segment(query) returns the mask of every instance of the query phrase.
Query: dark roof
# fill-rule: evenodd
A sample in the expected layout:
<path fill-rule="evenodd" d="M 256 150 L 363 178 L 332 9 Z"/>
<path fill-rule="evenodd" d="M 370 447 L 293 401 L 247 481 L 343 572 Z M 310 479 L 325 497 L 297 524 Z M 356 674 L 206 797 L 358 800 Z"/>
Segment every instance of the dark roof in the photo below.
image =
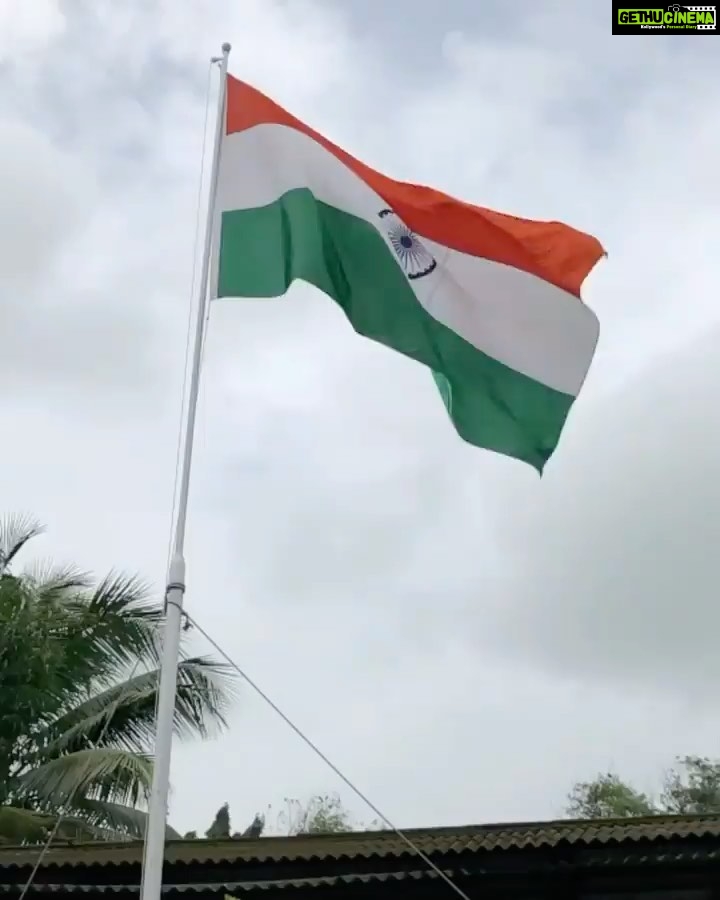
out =
<path fill-rule="evenodd" d="M 720 816 L 684 817 L 659 816 L 639 819 L 541 822 L 405 830 L 410 841 L 452 877 L 487 877 L 509 873 L 508 860 L 514 860 L 512 869 L 548 873 L 563 865 L 595 868 L 669 866 L 683 861 L 720 867 Z M 255 890 L 272 891 L 289 888 L 333 887 L 402 881 L 407 885 L 438 878 L 395 832 L 381 831 L 331 835 L 171 841 L 166 845 L 165 892 L 240 893 Z M 32 893 L 97 893 L 136 894 L 143 848 L 140 842 L 56 844 L 47 851 L 35 878 Z M 39 848 L 0 846 L 0 894 L 17 893 L 38 858 Z"/>
<path fill-rule="evenodd" d="M 692 837 L 720 837 L 720 815 L 703 816 L 656 816 L 631 819 L 580 820 L 408 829 L 402 831 L 412 843 L 428 855 L 453 853 L 550 847 L 556 847 L 562 844 L 583 845 L 665 840 Z M 167 843 L 165 859 L 170 863 L 196 864 L 242 861 L 279 861 L 305 859 L 388 857 L 415 854 L 399 835 L 391 831 L 364 831 L 339 834 L 324 834 L 215 840 L 172 840 Z M 43 860 L 43 866 L 61 866 L 114 865 L 141 861 L 142 843 L 134 841 L 111 842 L 56 843 L 48 849 Z M 34 847 L 0 846 L 0 867 L 33 865 L 39 851 Z"/>

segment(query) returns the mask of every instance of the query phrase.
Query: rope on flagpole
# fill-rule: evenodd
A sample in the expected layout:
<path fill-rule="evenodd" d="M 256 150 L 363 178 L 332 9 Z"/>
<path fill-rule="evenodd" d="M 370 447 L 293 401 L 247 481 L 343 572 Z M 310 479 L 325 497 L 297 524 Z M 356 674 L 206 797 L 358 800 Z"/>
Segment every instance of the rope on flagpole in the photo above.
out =
<path fill-rule="evenodd" d="M 169 521 L 166 568 L 169 572 L 173 550 L 174 530 L 177 511 L 182 460 L 185 414 L 190 376 L 190 362 L 192 346 L 194 311 L 194 300 L 196 295 L 198 262 L 198 247 L 201 225 L 201 212 L 203 187 L 205 176 L 207 152 L 207 138 L 211 98 L 213 64 L 210 60 L 207 70 L 201 149 L 200 168 L 198 178 L 195 208 L 195 224 L 193 240 L 192 265 L 186 331 L 186 336 L 183 369 L 183 380 L 178 422 L 171 512 Z M 159 690 L 155 697 L 153 720 L 158 721 Z M 147 841 L 144 841 L 142 862 L 143 870 L 146 866 L 147 852 Z"/>
<path fill-rule="evenodd" d="M 205 176 L 207 149 L 207 135 L 210 109 L 213 63 L 209 62 L 206 83 L 204 118 L 200 170 L 197 187 L 194 236 L 193 241 L 193 261 L 190 285 L 190 300 L 188 308 L 184 362 L 184 371 L 177 437 L 172 506 L 170 518 L 167 552 L 166 569 L 169 569 L 173 548 L 174 524 L 177 510 L 178 490 L 180 477 L 184 430 L 183 428 L 190 373 L 190 359 L 192 342 L 194 301 L 196 293 L 198 255 L 197 251 L 201 225 L 201 210 L 203 187 Z"/>
<path fill-rule="evenodd" d="M 210 644 L 219 655 L 227 662 L 248 685 L 279 717 L 314 754 L 331 769 L 334 773 L 393 833 L 441 879 L 463 900 L 470 900 L 469 896 L 459 887 L 448 873 L 440 868 L 411 838 L 392 822 L 342 770 L 305 734 L 239 665 L 205 629 L 187 611 L 182 612 L 187 623 L 194 627 Z"/>

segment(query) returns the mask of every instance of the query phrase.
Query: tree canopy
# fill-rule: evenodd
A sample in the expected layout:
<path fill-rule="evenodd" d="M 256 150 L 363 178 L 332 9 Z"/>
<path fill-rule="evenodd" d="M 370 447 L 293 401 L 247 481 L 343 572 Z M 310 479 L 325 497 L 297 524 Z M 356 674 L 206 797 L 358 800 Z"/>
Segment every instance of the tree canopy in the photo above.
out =
<path fill-rule="evenodd" d="M 158 629 L 163 617 L 162 604 L 150 600 L 147 586 L 135 578 L 112 573 L 99 580 L 75 568 L 37 565 L 17 572 L 18 556 L 43 529 L 31 519 L 12 517 L 0 522 L 0 841 L 27 842 L 43 840 L 61 816 L 60 837 L 95 838 L 141 837 L 145 823 L 144 805 L 151 785 L 155 706 L 159 674 Z M 180 666 L 174 728 L 180 737 L 203 736 L 225 724 L 225 713 L 233 696 L 234 679 L 226 666 L 209 657 L 184 657 Z"/>
<path fill-rule="evenodd" d="M 344 833 L 356 830 L 363 830 L 366 826 L 354 822 L 350 812 L 344 807 L 338 794 L 314 795 L 303 803 L 299 799 L 285 798 L 282 808 L 273 816 L 272 806 L 268 806 L 266 814 L 257 813 L 250 825 L 240 832 L 232 832 L 229 804 L 225 803 L 217 812 L 212 823 L 205 833 L 205 839 L 213 839 L 258 837 L 264 833 L 267 819 L 274 820 L 273 832 L 287 835 Z M 186 839 L 198 839 L 197 831 L 192 831 L 185 834 Z M 369 827 L 375 827 L 375 822 Z"/>
<path fill-rule="evenodd" d="M 300 834 L 324 834 L 349 832 L 356 829 L 360 831 L 361 826 L 354 826 L 350 813 L 345 809 L 338 794 L 325 794 L 312 797 L 304 803 L 296 799 L 285 798 L 285 809 L 278 815 L 278 821 L 282 830 L 291 835 Z"/>
<path fill-rule="evenodd" d="M 656 796 L 650 796 L 638 790 L 613 773 L 599 774 L 593 781 L 577 783 L 568 797 L 567 814 L 576 818 L 621 818 L 662 814 L 705 814 L 720 813 L 720 761 L 698 756 L 684 756 L 677 759 L 674 765 L 665 772 L 660 789 Z"/>

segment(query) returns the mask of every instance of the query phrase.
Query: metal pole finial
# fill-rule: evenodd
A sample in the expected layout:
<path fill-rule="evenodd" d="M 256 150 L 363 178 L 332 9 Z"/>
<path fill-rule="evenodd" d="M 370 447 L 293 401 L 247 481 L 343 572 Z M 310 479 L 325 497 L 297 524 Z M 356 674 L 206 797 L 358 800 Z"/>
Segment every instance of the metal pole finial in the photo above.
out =
<path fill-rule="evenodd" d="M 211 57 L 211 63 L 213 64 L 222 63 L 228 57 L 231 50 L 233 46 L 228 42 L 224 42 L 221 46 L 222 52 L 222 56 L 215 56 Z"/>

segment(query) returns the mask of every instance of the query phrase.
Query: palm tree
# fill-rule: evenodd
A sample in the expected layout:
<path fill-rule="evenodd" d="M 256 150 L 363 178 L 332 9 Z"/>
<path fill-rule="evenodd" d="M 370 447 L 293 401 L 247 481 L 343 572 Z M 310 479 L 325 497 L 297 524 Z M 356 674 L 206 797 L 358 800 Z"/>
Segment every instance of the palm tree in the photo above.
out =
<path fill-rule="evenodd" d="M 0 842 L 34 842 L 44 840 L 55 826 L 60 837 L 107 839 L 142 836 L 146 822 L 142 806 L 148 797 L 152 774 L 151 754 L 158 680 L 158 628 L 163 616 L 162 605 L 149 600 L 147 587 L 137 579 L 112 573 L 98 582 L 74 568 L 35 567 L 15 574 L 14 567 L 19 552 L 44 529 L 32 520 L 12 516 L 0 522 Z M 226 666 L 206 657 L 184 657 L 180 664 L 175 719 L 177 735 L 206 737 L 211 730 L 223 727 L 234 684 Z"/>

